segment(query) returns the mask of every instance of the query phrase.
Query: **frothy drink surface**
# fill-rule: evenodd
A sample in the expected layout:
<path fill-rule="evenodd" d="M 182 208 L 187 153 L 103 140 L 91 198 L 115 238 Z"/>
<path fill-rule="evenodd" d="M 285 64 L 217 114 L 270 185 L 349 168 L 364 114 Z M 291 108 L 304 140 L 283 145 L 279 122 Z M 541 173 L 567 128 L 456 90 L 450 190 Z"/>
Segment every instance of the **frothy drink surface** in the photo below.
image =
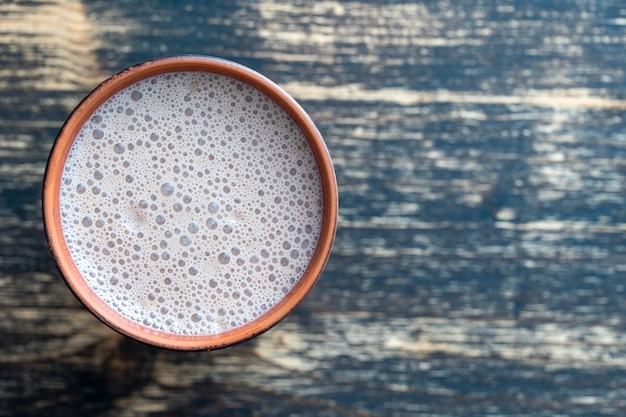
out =
<path fill-rule="evenodd" d="M 63 173 L 60 198 L 62 229 L 75 264 L 94 292 L 108 304 L 130 320 L 164 332 L 185 335 L 210 335 L 237 328 L 257 318 L 279 302 L 296 284 L 312 258 L 321 229 L 322 195 L 320 178 L 312 152 L 300 130 L 282 108 L 255 88 L 226 76 L 202 72 L 179 72 L 159 75 L 141 81 L 117 93 L 97 109 L 81 130 L 70 151 Z"/>

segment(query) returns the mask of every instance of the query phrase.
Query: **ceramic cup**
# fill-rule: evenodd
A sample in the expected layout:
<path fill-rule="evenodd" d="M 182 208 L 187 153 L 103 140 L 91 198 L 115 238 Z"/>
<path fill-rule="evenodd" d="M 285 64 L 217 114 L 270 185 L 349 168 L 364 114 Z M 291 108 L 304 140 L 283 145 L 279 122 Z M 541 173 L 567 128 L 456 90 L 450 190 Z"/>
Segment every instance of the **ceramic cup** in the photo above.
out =
<path fill-rule="evenodd" d="M 96 88 L 73 111 L 61 129 L 52 149 L 46 169 L 43 188 L 43 215 L 46 234 L 52 256 L 69 288 L 91 313 L 107 325 L 120 333 L 144 343 L 168 349 L 181 350 L 209 350 L 227 347 L 252 338 L 266 331 L 288 315 L 306 296 L 319 278 L 328 259 L 335 236 L 338 211 L 338 193 L 334 169 L 326 145 L 318 130 L 300 105 L 284 91 L 274 83 L 258 73 L 239 64 L 218 58 L 199 56 L 174 56 L 149 61 L 129 68 L 111 77 Z M 163 207 L 168 208 L 164 212 L 168 222 L 177 215 L 176 210 L 184 213 L 185 203 L 181 202 L 178 207 L 175 202 L 172 210 L 168 197 L 152 202 L 148 196 L 154 197 L 158 190 L 140 190 L 133 185 L 141 182 L 141 175 L 134 174 L 133 183 L 129 184 L 129 175 L 123 180 L 124 176 L 120 172 L 125 156 L 135 155 L 134 161 L 141 160 L 141 154 L 150 143 L 145 127 L 161 136 L 160 142 L 153 146 L 151 155 L 154 154 L 154 146 L 169 147 L 176 150 L 170 152 L 166 163 L 172 163 L 175 158 L 179 166 L 184 166 L 185 158 L 191 155 L 205 167 L 205 172 L 209 173 L 212 169 L 207 143 L 203 142 L 207 151 L 188 149 L 181 149 L 182 143 L 166 127 L 160 128 L 154 120 L 140 120 L 137 125 L 136 136 L 129 135 L 133 141 L 115 145 L 116 139 L 109 139 L 108 144 L 115 147 L 115 152 L 126 152 L 122 154 L 111 153 L 110 159 L 88 159 L 87 166 L 93 167 L 95 177 L 83 182 L 72 181 L 68 172 L 74 172 L 68 166 L 81 166 L 85 164 L 84 156 L 72 153 L 73 144 L 79 140 L 89 140 L 96 144 L 98 140 L 103 141 L 102 149 L 106 148 L 105 137 L 94 128 L 101 117 L 93 114 L 106 113 L 111 137 L 115 133 L 111 126 L 117 124 L 116 117 L 132 119 L 132 103 L 137 97 L 129 94 L 130 99 L 116 109 L 102 110 L 114 95 L 122 90 L 127 91 L 138 83 L 147 85 L 145 80 L 158 76 L 180 74 L 180 73 L 209 74 L 234 80 L 234 84 L 242 85 L 252 91 L 268 98 L 291 119 L 301 133 L 313 157 L 313 165 L 318 174 L 321 188 L 318 210 L 301 211 L 309 216 L 313 215 L 319 227 L 319 236 L 308 251 L 310 255 L 305 264 L 291 269 L 291 273 L 298 271 L 296 279 L 291 278 L 292 286 L 277 289 L 281 297 L 272 305 L 259 310 L 259 300 L 255 300 L 255 295 L 246 298 L 243 294 L 246 288 L 263 288 L 258 291 L 277 291 L 270 289 L 271 285 L 260 287 L 256 281 L 267 279 L 267 271 L 274 269 L 270 265 L 274 261 L 278 267 L 282 261 L 286 265 L 290 262 L 289 253 L 294 257 L 300 256 L 298 252 L 285 250 L 294 242 L 300 243 L 308 239 L 298 236 L 298 231 L 302 232 L 303 227 L 289 227 L 296 231 L 291 234 L 288 241 L 281 242 L 277 235 L 287 236 L 287 230 L 278 230 L 268 233 L 266 228 L 260 227 L 259 218 L 265 221 L 276 213 L 267 213 L 269 216 L 253 217 L 240 214 L 234 229 L 252 230 L 259 226 L 259 231 L 268 235 L 254 237 L 255 241 L 264 242 L 273 252 L 261 252 L 267 255 L 267 261 L 262 257 L 252 256 L 250 261 L 237 258 L 237 262 L 254 262 L 265 265 L 262 270 L 251 264 L 240 271 L 232 268 L 214 272 L 217 276 L 212 276 L 211 265 L 215 264 L 216 268 L 220 267 L 219 262 L 232 260 L 230 265 L 235 265 L 235 256 L 247 248 L 239 248 L 233 253 L 212 253 L 215 242 L 226 241 L 227 236 L 214 235 L 212 240 L 209 232 L 200 237 L 204 227 L 207 231 L 215 225 L 211 221 L 223 222 L 236 211 L 228 201 L 235 201 L 252 210 L 261 200 L 247 202 L 240 199 L 228 200 L 241 184 L 247 181 L 243 178 L 238 178 L 244 174 L 233 171 L 230 179 L 237 178 L 233 187 L 214 183 L 220 181 L 220 174 L 212 175 L 207 174 L 208 181 L 218 193 L 212 191 L 208 185 L 204 194 L 199 191 L 195 195 L 180 197 L 194 202 L 189 204 L 202 219 L 209 218 L 214 208 L 211 204 L 221 205 L 223 216 L 209 219 L 206 224 L 199 222 L 189 225 L 192 235 L 178 226 L 164 233 L 171 237 L 170 241 L 184 245 L 188 244 L 185 239 L 194 239 L 195 251 L 191 253 L 185 248 L 177 247 L 172 251 L 175 255 L 167 254 L 168 260 L 164 262 L 166 251 L 160 252 L 162 247 L 150 254 L 158 246 L 156 237 L 149 242 L 138 242 L 146 239 L 148 232 L 161 233 L 157 226 L 149 222 L 143 224 L 144 216 L 155 215 L 150 212 L 151 208 L 158 211 Z M 225 113 L 214 105 L 202 110 L 202 106 L 196 105 L 195 109 L 180 109 L 182 113 L 196 111 L 195 117 L 184 122 L 191 128 L 182 130 L 183 134 L 192 131 L 192 123 L 204 123 L 206 129 L 201 133 L 207 135 L 207 141 L 212 143 L 213 153 L 219 156 L 219 147 L 226 142 L 216 139 L 216 135 L 212 135 L 211 127 L 220 126 L 220 118 Z M 98 186 L 98 181 L 118 174 L 119 194 L 122 198 L 114 198 L 116 206 L 100 208 L 96 202 L 94 206 L 82 206 L 76 202 L 76 208 L 71 197 L 78 193 L 94 193 L 94 199 L 101 197 L 106 189 L 112 197 L 116 190 Z M 189 316 L 194 308 L 199 311 L 187 325 L 191 330 L 187 330 L 183 320 L 181 326 L 174 331 L 169 331 L 167 325 L 157 325 L 158 318 L 153 321 L 144 309 L 156 312 L 170 318 L 166 320 L 161 316 L 163 323 L 175 322 L 182 316 Z M 207 289 L 214 283 L 220 287 L 220 296 L 239 297 L 248 301 L 229 304 L 234 307 L 218 308 L 223 300 L 214 303 L 215 295 Z M 103 236 L 101 230 L 108 230 L 105 240 L 110 236 L 118 238 L 109 240 L 110 250 L 105 244 L 87 243 L 88 249 L 82 246 L 80 252 L 72 249 L 83 244 L 82 240 L 88 240 L 88 236 Z M 176 185 L 163 183 L 161 190 L 163 195 L 172 194 L 172 198 L 176 198 L 176 186 L 181 190 L 185 189 L 185 178 L 179 174 Z M 273 158 L 265 159 L 266 172 L 279 172 L 284 165 L 270 166 L 279 159 L 289 157 L 276 150 Z M 99 265 L 94 264 L 102 252 L 115 253 L 116 249 L 120 254 L 127 253 L 114 258 L 113 264 Z M 156 172 L 158 177 L 172 174 L 165 169 L 160 170 L 160 160 L 153 156 L 153 170 L 151 176 Z M 157 268 L 150 267 L 144 270 L 143 265 L 148 267 L 150 255 L 163 265 L 160 276 Z M 82 222 L 77 220 L 64 222 L 64 216 L 71 218 L 79 210 L 95 211 L 78 214 L 79 218 L 84 216 Z M 203 263 L 205 258 L 213 260 L 199 269 L 188 266 L 194 262 L 194 257 L 197 262 Z M 230 96 L 224 98 L 224 112 L 228 108 L 230 100 L 237 94 L 238 89 L 233 89 Z M 228 323 L 230 319 L 230 324 L 222 330 L 209 329 L 217 322 Z M 271 113 L 265 121 L 265 129 L 274 129 Z M 144 109 L 150 107 L 151 96 L 144 95 L 142 98 Z M 125 280 L 128 288 L 132 297 L 127 297 L 122 285 Z M 206 90 L 201 82 L 193 86 L 197 91 Z M 235 308 L 249 319 L 237 319 Z M 268 189 L 259 193 L 271 195 L 273 186 L 267 185 Z M 232 101 L 244 103 L 249 97 L 242 97 Z M 229 233 L 234 228 L 225 223 L 224 230 Z M 173 263 L 178 256 L 178 265 L 186 265 L 176 272 L 178 267 Z M 85 253 L 95 255 L 91 260 L 85 261 Z M 98 290 L 99 282 L 111 289 Z M 261 138 L 269 138 L 272 134 L 260 132 Z M 208 290 L 195 291 L 196 284 Z M 196 318 L 199 323 L 205 323 L 206 331 L 200 325 L 196 326 Z M 106 218 L 100 218 L 100 225 L 96 224 L 98 217 L 102 217 L 104 211 Z M 154 299 L 164 299 L 165 304 L 159 304 Z M 176 291 L 181 295 L 164 297 Z M 251 158 L 255 162 L 256 155 L 253 148 Z M 115 296 L 109 296 L 107 291 L 116 291 Z M 132 259 L 137 259 L 137 265 L 131 266 Z M 261 130 L 261 124 L 257 123 L 254 129 Z M 182 305 L 195 305 L 185 310 Z M 126 194 L 133 197 L 127 197 L 123 192 L 128 185 Z M 186 116 L 180 115 L 180 122 L 182 127 L 182 119 Z M 141 200 L 142 191 L 145 195 L 145 200 Z M 158 284 L 146 284 L 147 280 Z M 194 291 L 190 290 L 187 286 L 194 286 Z M 200 177 L 201 173 L 190 172 Z M 186 208 L 188 212 L 193 214 L 192 209 Z M 224 280 L 224 271 L 229 278 Z M 297 186 L 307 188 L 299 182 Z M 294 202 L 290 202 L 290 206 L 297 206 Z M 219 201 L 220 196 L 228 196 Z M 133 247 L 137 250 L 136 254 L 132 251 Z M 246 311 L 249 307 L 255 311 Z M 209 118 L 212 123 L 205 123 Z M 212 96 L 212 100 L 220 99 Z M 175 124 L 171 120 L 169 126 Z M 80 231 L 85 228 L 84 235 Z M 286 202 L 284 207 L 290 207 Z M 284 271 L 290 271 L 287 266 Z M 95 164 L 95 168 L 88 164 Z M 143 131 L 138 127 L 143 126 Z M 292 146 L 287 144 L 282 147 Z"/>

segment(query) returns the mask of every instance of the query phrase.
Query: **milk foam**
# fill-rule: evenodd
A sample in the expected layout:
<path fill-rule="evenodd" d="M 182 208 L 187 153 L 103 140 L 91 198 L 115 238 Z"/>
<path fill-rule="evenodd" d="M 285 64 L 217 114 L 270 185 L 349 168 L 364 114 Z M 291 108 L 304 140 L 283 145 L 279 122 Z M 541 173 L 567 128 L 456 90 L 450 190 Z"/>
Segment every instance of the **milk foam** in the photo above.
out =
<path fill-rule="evenodd" d="M 253 87 L 225 76 L 199 72 L 178 72 L 145 79 L 119 92 L 98 108 L 81 130 L 72 147 L 63 173 L 60 200 L 63 233 L 75 264 L 94 292 L 122 315 L 135 322 L 166 333 L 186 335 L 210 335 L 239 327 L 257 318 L 279 302 L 295 285 L 311 260 L 321 229 L 322 194 L 320 178 L 312 152 L 300 130 L 282 108 Z"/>

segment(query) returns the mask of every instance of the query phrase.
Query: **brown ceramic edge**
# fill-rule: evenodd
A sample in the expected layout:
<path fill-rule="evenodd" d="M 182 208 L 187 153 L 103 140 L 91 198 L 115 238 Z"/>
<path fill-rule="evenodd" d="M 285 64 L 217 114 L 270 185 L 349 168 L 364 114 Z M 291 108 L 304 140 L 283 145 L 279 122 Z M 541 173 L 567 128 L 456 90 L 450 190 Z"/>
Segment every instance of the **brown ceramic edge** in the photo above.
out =
<path fill-rule="evenodd" d="M 193 55 L 184 55 L 154 59 L 129 68 L 109 78 L 92 91 L 73 111 L 61 129 L 51 151 L 45 173 L 42 199 L 44 226 L 51 254 L 69 288 L 88 310 L 104 323 L 118 332 L 146 344 L 172 350 L 213 350 L 233 345 L 252 338 L 268 330 L 286 317 L 306 296 L 318 280 L 329 258 L 337 229 L 338 207 L 338 188 L 330 154 L 321 135 L 310 118 L 298 103 L 275 83 L 253 70 L 236 63 L 218 58 Z M 206 71 L 228 76 L 251 85 L 271 98 L 289 114 L 305 135 L 318 163 L 323 193 L 323 222 L 318 243 L 311 262 L 294 288 L 279 303 L 257 319 L 236 329 L 215 335 L 201 336 L 190 336 L 166 334 L 130 321 L 101 300 L 82 278 L 72 259 L 65 242 L 60 222 L 59 199 L 62 170 L 75 137 L 82 126 L 96 109 L 116 92 L 140 80 L 157 74 L 181 71 Z"/>

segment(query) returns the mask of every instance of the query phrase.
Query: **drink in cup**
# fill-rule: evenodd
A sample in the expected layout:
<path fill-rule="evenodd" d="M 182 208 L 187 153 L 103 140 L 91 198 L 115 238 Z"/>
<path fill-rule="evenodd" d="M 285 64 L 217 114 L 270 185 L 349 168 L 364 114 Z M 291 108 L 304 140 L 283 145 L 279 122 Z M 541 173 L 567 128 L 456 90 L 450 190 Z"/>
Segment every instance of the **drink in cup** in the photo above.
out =
<path fill-rule="evenodd" d="M 286 316 L 305 297 L 319 277 L 330 254 L 337 221 L 337 187 L 332 163 L 321 135 L 303 109 L 277 85 L 252 70 L 229 61 L 201 56 L 182 56 L 156 59 L 130 68 L 110 78 L 88 95 L 70 115 L 54 144 L 46 170 L 43 197 L 44 222 L 51 252 L 69 288 L 92 313 L 116 331 L 146 343 L 170 349 L 190 350 L 215 349 L 241 342 L 264 332 Z"/>

